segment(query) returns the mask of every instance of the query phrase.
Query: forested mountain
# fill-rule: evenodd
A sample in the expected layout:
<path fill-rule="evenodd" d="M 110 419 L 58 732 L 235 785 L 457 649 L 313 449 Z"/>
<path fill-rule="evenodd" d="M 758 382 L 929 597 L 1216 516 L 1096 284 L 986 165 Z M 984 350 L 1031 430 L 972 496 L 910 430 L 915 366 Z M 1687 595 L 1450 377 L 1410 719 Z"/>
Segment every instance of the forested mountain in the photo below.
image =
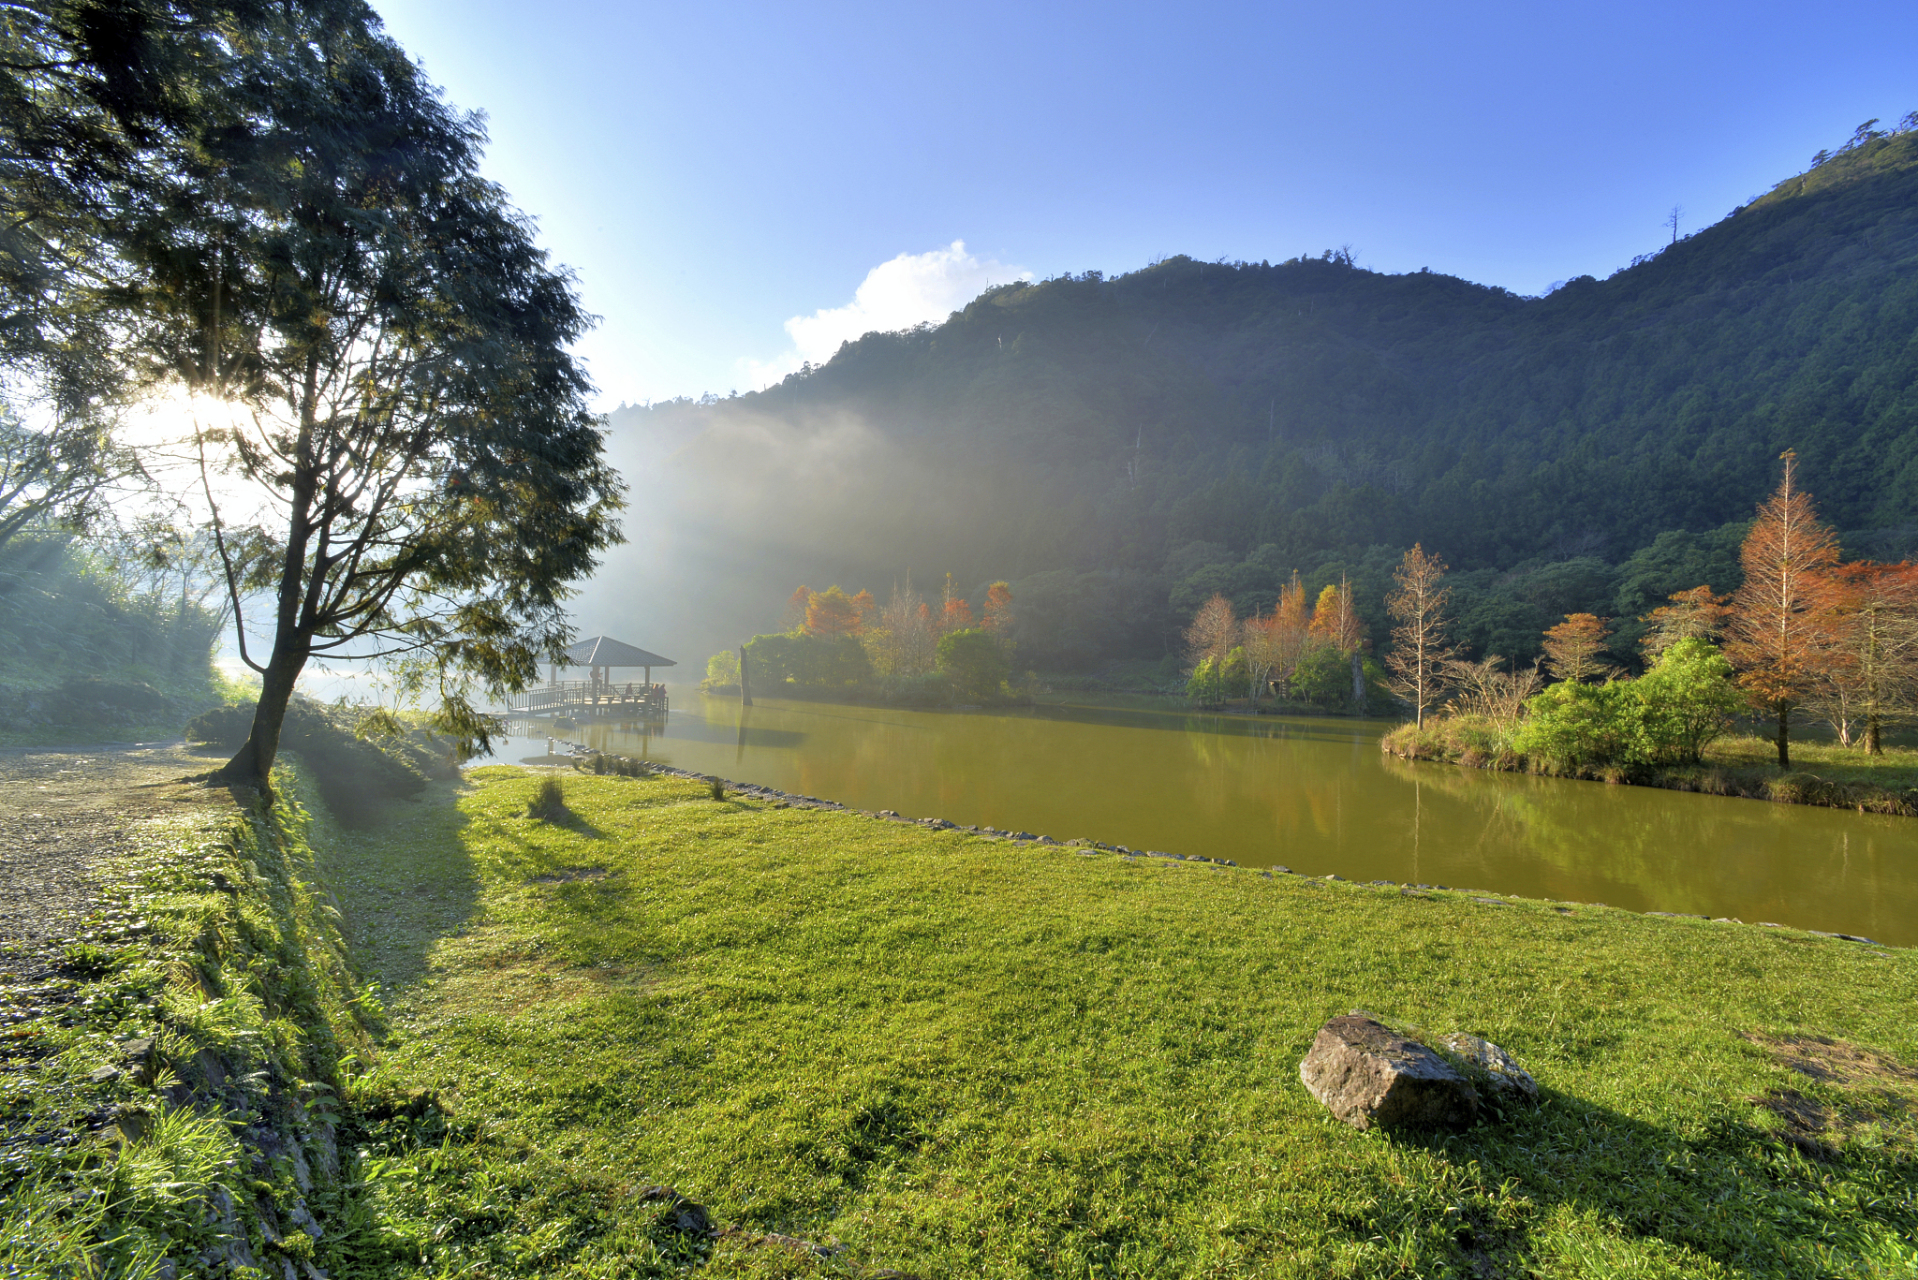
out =
<path fill-rule="evenodd" d="M 699 649 L 767 628 L 795 582 L 886 591 L 894 580 L 1013 580 L 1026 662 L 1046 668 L 1161 651 L 1196 600 L 1222 588 L 1244 608 L 1267 606 L 1294 567 L 1317 580 L 1349 570 L 1374 603 L 1400 550 L 1418 540 L 1453 564 L 1469 642 L 1522 657 L 1542 626 L 1575 607 L 1627 619 L 1683 586 L 1733 586 L 1737 527 L 1775 483 L 1777 455 L 1795 448 L 1804 482 L 1853 555 L 1903 554 L 1918 538 L 1918 131 L 1870 134 L 1717 223 L 1601 280 L 1582 276 L 1537 299 L 1435 273 L 1376 274 L 1337 252 L 1273 263 L 1203 263 L 1179 256 L 1114 279 L 1096 273 L 994 288 L 940 325 L 866 337 L 765 392 L 615 413 L 614 450 L 634 486 L 633 545 L 600 580 L 623 576 L 650 589 L 602 613 L 661 641 Z"/>

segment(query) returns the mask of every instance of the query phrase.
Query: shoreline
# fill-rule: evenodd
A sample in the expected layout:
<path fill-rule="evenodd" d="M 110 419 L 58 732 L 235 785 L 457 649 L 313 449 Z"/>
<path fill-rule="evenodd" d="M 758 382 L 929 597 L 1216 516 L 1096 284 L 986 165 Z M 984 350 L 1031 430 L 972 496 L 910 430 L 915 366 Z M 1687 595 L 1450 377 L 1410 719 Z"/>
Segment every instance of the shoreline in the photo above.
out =
<path fill-rule="evenodd" d="M 1508 753 L 1488 756 L 1439 738 L 1429 729 L 1422 733 L 1406 723 L 1380 737 L 1381 752 L 1410 763 L 1428 762 L 1497 772 L 1524 773 L 1570 781 L 1589 781 L 1709 795 L 1903 817 L 1918 817 L 1918 788 L 1897 790 L 1876 783 L 1836 781 L 1799 768 L 1782 774 L 1773 767 L 1706 763 L 1684 766 L 1595 766 L 1566 771 L 1533 769 L 1525 758 Z"/>
<path fill-rule="evenodd" d="M 1563 911 L 1575 908 L 1621 911 L 1629 915 L 1736 925 L 1843 941 L 1892 950 L 1892 946 L 1861 935 L 1804 928 L 1770 921 L 1746 922 L 1739 918 L 1664 911 L 1635 911 L 1602 903 L 1538 898 L 1442 885 L 1388 880 L 1354 881 L 1335 873 L 1312 877 L 1278 864 L 1270 868 L 1243 868 L 1235 860 L 1154 850 L 1143 850 L 1082 838 L 1062 841 L 1047 835 L 957 823 L 938 817 L 910 817 L 893 810 L 864 810 L 833 801 L 627 757 L 613 756 L 588 749 L 572 755 L 555 755 L 551 766 L 518 761 L 517 768 L 563 768 L 590 776 L 619 776 L 580 767 L 582 761 L 597 758 L 633 765 L 639 772 L 625 776 L 659 776 L 718 785 L 728 792 L 760 801 L 772 809 L 797 808 L 837 812 L 933 831 L 948 831 L 1052 849 L 1074 849 L 1084 856 L 1113 855 L 1126 859 L 1157 859 L 1165 862 L 1202 864 L 1220 872 L 1229 869 L 1253 872 L 1266 879 L 1289 877 L 1308 884 L 1326 882 L 1414 897 L 1453 896 L 1485 906 L 1506 906 L 1531 902 Z M 494 767 L 512 762 L 485 761 L 467 767 Z"/>

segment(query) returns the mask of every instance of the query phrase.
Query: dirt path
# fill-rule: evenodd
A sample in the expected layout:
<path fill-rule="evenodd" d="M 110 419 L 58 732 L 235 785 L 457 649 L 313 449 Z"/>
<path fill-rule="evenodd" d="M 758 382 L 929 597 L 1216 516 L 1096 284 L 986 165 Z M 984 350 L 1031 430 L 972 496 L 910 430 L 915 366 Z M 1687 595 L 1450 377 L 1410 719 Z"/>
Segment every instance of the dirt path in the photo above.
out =
<path fill-rule="evenodd" d="M 218 763 L 178 742 L 157 746 L 93 746 L 0 749 L 0 980 L 32 979 L 46 972 L 46 955 L 96 897 L 99 873 L 109 862 L 134 848 L 142 826 L 188 808 L 231 804 L 228 793 L 181 781 Z"/>

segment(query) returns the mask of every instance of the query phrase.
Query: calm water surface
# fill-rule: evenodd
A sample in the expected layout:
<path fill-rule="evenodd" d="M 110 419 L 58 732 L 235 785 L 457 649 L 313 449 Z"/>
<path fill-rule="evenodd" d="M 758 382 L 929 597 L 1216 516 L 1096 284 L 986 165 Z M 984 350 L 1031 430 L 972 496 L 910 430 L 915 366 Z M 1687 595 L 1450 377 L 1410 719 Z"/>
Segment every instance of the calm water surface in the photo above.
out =
<path fill-rule="evenodd" d="M 1722 916 L 1864 935 L 1894 945 L 1918 944 L 1918 820 L 1396 761 L 1378 750 L 1382 723 L 1308 718 L 1244 718 L 1108 706 L 1050 706 L 999 712 L 926 712 L 764 699 L 744 710 L 737 701 L 674 688 L 672 717 L 662 733 L 591 724 L 563 735 L 598 748 L 869 809 L 1157 850 L 1231 858 L 1246 866 L 1284 865 L 1301 873 L 1428 883 L 1629 908 Z M 543 736 L 513 738 L 496 753 L 509 761 L 546 750 Z"/>

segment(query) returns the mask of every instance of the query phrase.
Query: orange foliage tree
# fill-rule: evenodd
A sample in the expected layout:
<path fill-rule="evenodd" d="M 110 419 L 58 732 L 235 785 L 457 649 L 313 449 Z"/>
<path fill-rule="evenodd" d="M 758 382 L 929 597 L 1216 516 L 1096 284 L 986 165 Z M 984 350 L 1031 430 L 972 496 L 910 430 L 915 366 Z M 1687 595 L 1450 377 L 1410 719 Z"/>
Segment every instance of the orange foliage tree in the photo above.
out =
<path fill-rule="evenodd" d="M 1723 631 L 1731 611 L 1727 604 L 1731 597 L 1715 595 L 1707 584 L 1672 594 L 1667 598 L 1672 602 L 1639 619 L 1652 625 L 1641 641 L 1641 648 L 1648 658 L 1655 659 L 1679 640 L 1693 638 L 1715 643 Z"/>
<path fill-rule="evenodd" d="M 1013 596 L 1008 583 L 1000 581 L 990 585 L 987 591 L 983 612 L 983 628 L 1002 641 L 1009 638 L 1012 622 Z"/>
<path fill-rule="evenodd" d="M 1734 594 L 1725 654 L 1738 672 L 1737 680 L 1756 709 L 1774 716 L 1778 767 L 1790 769 L 1789 726 L 1791 714 L 1811 690 L 1828 637 L 1830 616 L 1821 599 L 1821 578 L 1839 559 L 1836 535 L 1818 520 L 1810 498 L 1795 482 L 1795 453 L 1786 451 L 1781 486 L 1759 507 L 1758 516 L 1740 551 L 1745 580 Z"/>
<path fill-rule="evenodd" d="M 1309 625 L 1304 588 L 1295 570 L 1290 583 L 1281 588 L 1274 614 L 1245 620 L 1242 629 L 1242 641 L 1247 664 L 1251 696 L 1255 703 L 1266 686 L 1280 687 L 1290 680 L 1303 650 Z"/>
<path fill-rule="evenodd" d="M 858 619 L 858 629 L 854 634 L 862 634 L 874 621 L 878 612 L 878 607 L 870 590 L 863 589 L 849 599 Z"/>
<path fill-rule="evenodd" d="M 1819 602 L 1826 614 L 1823 652 L 1814 672 L 1808 702 L 1830 721 L 1845 745 L 1852 745 L 1854 726 L 1861 725 L 1867 754 L 1882 755 L 1882 730 L 1886 721 L 1909 712 L 1918 680 L 1918 565 L 1856 562 L 1834 566 L 1818 583 Z"/>
<path fill-rule="evenodd" d="M 1602 658 L 1609 633 L 1605 621 L 1589 613 L 1575 613 L 1566 616 L 1565 620 L 1544 632 L 1545 665 L 1556 679 L 1577 683 L 1616 674 L 1617 669 Z"/>
<path fill-rule="evenodd" d="M 1366 642 L 1348 579 L 1343 574 L 1338 586 L 1328 585 L 1322 590 L 1313 610 L 1309 636 L 1334 648 L 1350 662 L 1354 707 L 1363 707 L 1365 691 L 1361 652 Z"/>
<path fill-rule="evenodd" d="M 1363 646 L 1363 631 L 1348 580 L 1342 577 L 1341 583 L 1323 588 L 1313 609 L 1309 634 L 1328 643 L 1348 656 Z"/>
<path fill-rule="evenodd" d="M 941 609 L 938 624 L 941 636 L 960 630 L 970 629 L 978 625 L 969 603 L 959 591 L 952 576 L 949 572 L 945 577 Z"/>
<path fill-rule="evenodd" d="M 852 597 L 847 596 L 836 584 L 824 592 L 812 592 L 808 599 L 804 624 L 806 633 L 814 637 L 833 638 L 858 635 L 862 629 L 860 613 Z"/>

